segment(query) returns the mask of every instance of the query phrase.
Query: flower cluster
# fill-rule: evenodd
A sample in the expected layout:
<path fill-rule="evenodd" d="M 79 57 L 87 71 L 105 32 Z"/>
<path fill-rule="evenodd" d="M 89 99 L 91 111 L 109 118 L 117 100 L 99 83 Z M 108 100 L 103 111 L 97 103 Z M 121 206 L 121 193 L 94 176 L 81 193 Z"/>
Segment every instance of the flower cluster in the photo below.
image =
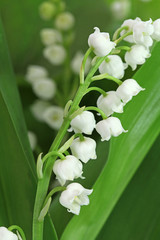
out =
<path fill-rule="evenodd" d="M 55 81 L 51 78 L 48 77 L 48 72 L 44 67 L 35 65 L 32 65 L 28 67 L 26 75 L 26 80 L 31 84 L 33 91 L 38 98 L 31 106 L 31 110 L 35 118 L 39 121 L 44 122 L 49 126 L 54 129 L 59 129 L 62 123 L 63 119 L 63 108 L 56 106 L 52 105 L 49 101 L 51 101 L 55 95 L 56 93 L 56 86 Z"/>
<path fill-rule="evenodd" d="M 39 7 L 39 11 L 40 17 L 44 20 L 49 22 L 53 21 L 53 27 L 49 27 L 43 28 L 40 32 L 40 37 L 42 42 L 45 47 L 43 51 L 43 56 L 53 65 L 62 65 L 68 57 L 69 53 L 69 48 L 72 43 L 74 34 L 73 33 L 73 29 L 75 22 L 74 16 L 69 12 L 65 11 L 66 7 L 64 2 L 60 1 L 53 2 L 49 1 L 44 1 Z M 51 102 L 53 98 L 60 102 L 59 99 L 62 99 L 62 96 L 58 95 L 59 90 L 58 88 L 57 79 L 50 78 L 48 71 L 44 67 L 37 65 L 32 65 L 28 67 L 25 79 L 31 84 L 33 92 L 39 98 L 31 105 L 31 111 L 35 118 L 39 121 L 44 122 L 50 127 L 55 130 L 58 130 L 61 126 L 63 119 L 63 101 L 60 106 L 56 106 L 54 102 Z M 83 58 L 83 54 L 82 54 L 75 57 L 71 63 L 71 67 L 75 73 L 80 65 Z M 88 60 L 89 64 L 91 62 Z"/>
<path fill-rule="evenodd" d="M 65 4 L 60 1 L 59 1 L 55 3 L 49 2 L 44 2 L 40 5 L 39 12 L 42 19 L 51 21 L 52 19 L 54 20 L 53 24 L 54 28 L 50 27 L 42 29 L 40 33 L 41 40 L 45 47 L 43 51 L 43 56 L 53 65 L 62 65 L 67 57 L 67 48 L 72 42 L 73 38 L 73 34 L 71 30 L 73 29 L 75 23 L 75 19 L 71 12 L 65 11 Z M 47 11 L 45 10 L 48 9 Z"/>
<path fill-rule="evenodd" d="M 112 116 L 114 112 L 119 113 L 123 113 L 123 108 L 132 98 L 145 89 L 140 86 L 134 79 L 127 79 L 122 82 L 121 80 L 125 74 L 124 70 L 130 65 L 134 71 L 137 65 L 143 64 L 150 55 L 149 48 L 152 44 L 154 39 L 160 40 L 160 31 L 159 20 L 156 20 L 153 24 L 151 20 L 144 22 L 137 18 L 134 20 L 125 20 L 118 32 L 118 36 L 116 31 L 112 42 L 110 39 L 109 33 L 100 32 L 99 28 L 95 27 L 95 32 L 90 35 L 88 39 L 88 43 L 91 50 L 95 53 L 96 57 L 104 59 L 100 65 L 99 68 L 100 75 L 92 77 L 92 81 L 107 78 L 115 81 L 120 86 L 114 91 L 110 91 L 106 92 L 99 88 L 94 87 L 87 90 L 98 90 L 101 94 L 97 101 L 97 107 L 88 107 L 80 108 L 71 120 L 70 123 L 71 127 L 68 131 L 74 131 L 74 139 L 70 145 L 69 145 L 72 155 L 67 151 L 65 158 L 56 160 L 53 169 L 57 179 L 62 186 L 68 181 L 72 181 L 78 178 L 83 178 L 83 163 L 87 163 L 91 159 L 96 159 L 96 143 L 92 138 L 84 136 L 84 134 L 91 135 L 94 129 L 100 134 L 102 141 L 108 141 L 112 136 L 117 137 L 124 132 L 128 132 L 122 127 L 120 120 L 116 117 Z M 81 205 L 89 205 L 89 200 L 88 196 L 93 191 L 86 189 L 77 183 L 72 183 L 67 186 L 65 191 L 63 191 L 60 197 L 60 203 L 70 211 L 75 214 L 79 214 Z M 118 55 L 115 55 L 116 50 L 125 50 L 127 51 L 124 58 L 126 62 L 125 64 Z M 124 46 L 118 48 L 117 45 L 123 39 L 131 43 L 135 43 L 132 47 Z M 97 123 L 91 110 L 99 112 L 103 119 Z M 121 37 L 117 38 L 120 33 Z"/>

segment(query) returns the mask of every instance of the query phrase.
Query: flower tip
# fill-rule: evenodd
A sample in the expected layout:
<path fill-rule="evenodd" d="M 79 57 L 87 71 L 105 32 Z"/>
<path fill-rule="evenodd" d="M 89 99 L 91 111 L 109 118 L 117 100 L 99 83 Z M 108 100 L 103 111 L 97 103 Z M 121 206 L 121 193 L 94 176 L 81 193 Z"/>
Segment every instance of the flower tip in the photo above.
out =
<path fill-rule="evenodd" d="M 94 27 L 95 32 L 98 33 L 100 32 L 100 29 L 98 27 Z"/>
<path fill-rule="evenodd" d="M 73 131 L 72 127 L 67 130 L 68 132 L 72 132 Z"/>
<path fill-rule="evenodd" d="M 129 131 L 124 129 L 123 128 L 123 132 L 126 133 Z"/>
<path fill-rule="evenodd" d="M 85 179 L 85 177 L 83 176 L 79 177 L 82 179 Z"/>

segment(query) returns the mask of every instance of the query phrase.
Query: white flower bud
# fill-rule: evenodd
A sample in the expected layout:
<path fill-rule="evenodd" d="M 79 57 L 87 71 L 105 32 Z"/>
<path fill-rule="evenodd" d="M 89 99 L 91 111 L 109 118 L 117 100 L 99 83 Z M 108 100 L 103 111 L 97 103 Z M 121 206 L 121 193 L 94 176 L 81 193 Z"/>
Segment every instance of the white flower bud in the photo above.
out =
<path fill-rule="evenodd" d="M 52 128 L 58 130 L 61 126 L 63 122 L 63 116 L 64 112 L 63 108 L 56 106 L 51 106 L 49 107 L 45 110 L 43 114 L 43 118 L 44 122 L 45 122 Z"/>
<path fill-rule="evenodd" d="M 89 200 L 88 195 L 89 195 L 94 191 L 92 190 L 86 189 L 81 185 L 78 183 L 72 183 L 68 185 L 66 190 L 62 192 L 59 200 L 61 205 L 67 208 L 68 212 L 70 212 L 74 214 L 79 215 L 80 211 L 80 207 L 83 205 L 87 205 L 89 204 Z"/>
<path fill-rule="evenodd" d="M 43 67 L 36 65 L 32 65 L 27 68 L 26 79 L 30 84 L 31 82 L 31 84 L 35 82 L 41 78 L 46 78 L 48 74 L 47 70 Z"/>
<path fill-rule="evenodd" d="M 150 50 L 146 48 L 142 45 L 133 45 L 131 48 L 131 50 L 127 51 L 125 55 L 125 60 L 128 65 L 130 65 L 133 71 L 137 68 L 137 65 L 141 65 L 145 63 L 147 57 L 148 59 L 151 55 L 149 51 Z"/>
<path fill-rule="evenodd" d="M 104 97 L 102 94 L 98 99 L 97 102 L 98 109 L 99 108 L 107 115 L 105 116 L 109 116 L 115 112 L 120 113 L 124 112 L 123 111 L 123 107 L 124 105 L 121 100 L 117 93 L 114 91 L 105 92 L 107 93 L 107 96 Z"/>
<path fill-rule="evenodd" d="M 66 182 L 68 180 L 73 181 L 75 179 L 80 177 L 83 178 L 82 175 L 83 171 L 82 170 L 83 166 L 81 162 L 75 157 L 71 155 L 69 155 L 63 160 L 59 159 L 55 161 L 53 168 L 53 172 L 55 173 L 56 177 L 56 178 L 60 183 L 63 186 Z"/>
<path fill-rule="evenodd" d="M 60 32 L 54 29 L 50 28 L 45 28 L 47 29 L 42 29 L 40 33 L 41 39 L 44 45 L 50 45 L 58 42 L 62 42 L 62 36 Z"/>
<path fill-rule="evenodd" d="M 10 231 L 5 227 L 0 227 L 0 240 L 18 240 L 18 239 L 17 235 Z"/>
<path fill-rule="evenodd" d="M 142 20 L 139 18 L 135 18 L 137 19 L 132 20 L 134 19 L 129 19 L 125 20 L 121 26 L 121 27 L 128 26 L 128 28 L 130 29 L 121 31 L 120 35 L 122 36 L 123 35 L 128 32 L 133 31 L 133 28 L 136 23 Z M 124 38 L 124 40 L 130 42 L 130 43 L 134 43 L 135 42 L 133 38 L 133 34 L 131 35 L 130 35 Z"/>
<path fill-rule="evenodd" d="M 160 41 L 160 19 L 158 19 L 153 22 L 154 31 L 152 35 L 152 38 L 157 41 Z"/>
<path fill-rule="evenodd" d="M 98 56 L 102 57 L 105 56 L 110 53 L 113 48 L 115 48 L 115 44 L 116 45 L 114 42 L 110 41 L 110 38 L 109 33 L 101 32 L 100 33 L 100 29 L 97 27 L 95 27 L 95 32 L 91 34 L 90 35 L 88 39 L 88 45 L 93 48 L 94 53 Z"/>
<path fill-rule="evenodd" d="M 79 159 L 83 162 L 86 163 L 91 159 L 95 159 L 97 158 L 96 153 L 96 143 L 93 139 L 86 137 L 83 138 L 85 139 L 81 141 L 79 138 L 76 138 L 72 143 L 70 147 L 73 155 Z"/>
<path fill-rule="evenodd" d="M 36 133 L 34 133 L 30 131 L 28 131 L 28 136 L 30 145 L 32 150 L 35 150 L 35 148 L 37 144 L 37 138 L 35 134 Z"/>
<path fill-rule="evenodd" d="M 80 72 L 82 62 L 84 55 L 82 52 L 78 51 L 74 57 L 71 62 L 71 67 L 72 71 L 76 74 L 79 74 Z M 92 58 L 88 57 L 85 65 L 85 74 L 87 74 L 90 68 L 91 64 L 91 59 Z"/>
<path fill-rule="evenodd" d="M 126 132 L 128 131 L 124 130 L 119 119 L 115 117 L 110 117 L 97 123 L 96 127 L 96 131 L 100 134 L 102 139 L 101 140 L 101 141 L 105 141 L 106 139 L 106 141 L 110 140 L 111 136 L 117 137 L 117 135 L 118 137 L 121 133 Z"/>
<path fill-rule="evenodd" d="M 74 26 L 75 22 L 75 18 L 74 18 L 73 14 L 72 14 L 69 12 L 62 12 L 64 13 L 60 13 L 57 17 L 55 21 L 55 25 L 57 28 L 57 29 L 61 30 L 66 31 L 70 29 Z"/>
<path fill-rule="evenodd" d="M 42 99 L 45 100 L 49 100 L 53 98 L 55 94 L 56 90 L 56 86 L 53 80 L 48 78 L 43 78 L 45 79 L 40 79 L 33 84 L 33 90 L 36 95 L 37 96 Z"/>
<path fill-rule="evenodd" d="M 85 111 L 83 112 L 74 118 L 71 122 L 71 132 L 73 129 L 75 133 L 84 133 L 90 135 L 91 135 L 95 127 L 96 123 L 93 112 Z"/>
<path fill-rule="evenodd" d="M 111 11 L 114 17 L 115 18 L 119 20 L 126 18 L 126 17 L 129 13 L 131 6 L 131 4 L 129 0 L 122 0 L 120 1 L 116 1 L 112 2 L 110 7 L 111 9 Z"/>
<path fill-rule="evenodd" d="M 153 35 L 154 29 L 152 22 L 152 19 L 148 20 L 150 21 L 139 21 L 134 25 L 133 30 L 133 36 L 135 43 L 145 45 L 143 46 L 148 47 L 152 46 L 153 42 L 153 41 L 151 37 L 152 33 Z"/>
<path fill-rule="evenodd" d="M 50 103 L 45 101 L 40 100 L 36 100 L 31 106 L 31 111 L 34 116 L 37 120 L 41 121 L 45 120 L 43 118 L 43 114 L 45 111 L 50 105 Z"/>
<path fill-rule="evenodd" d="M 121 79 L 123 78 L 125 72 L 123 71 L 127 68 L 127 64 L 124 64 L 121 59 L 118 55 L 109 55 L 107 59 L 105 60 L 107 61 L 103 61 L 99 68 L 99 72 L 102 73 L 100 74 L 107 73 L 112 76 L 116 78 Z"/>
<path fill-rule="evenodd" d="M 60 45 L 51 45 L 47 47 L 46 47 L 43 52 L 44 57 L 52 64 L 55 65 L 59 65 L 63 63 L 66 57 L 66 52 L 64 47 Z"/>
<path fill-rule="evenodd" d="M 42 3 L 39 8 L 39 13 L 41 18 L 45 20 L 49 20 L 55 15 L 56 11 L 56 6 L 52 3 L 48 1 L 46 1 Z"/>
<path fill-rule="evenodd" d="M 141 91 L 146 90 L 140 86 L 134 79 L 128 79 L 126 80 L 118 87 L 116 92 L 117 92 L 118 95 L 124 103 L 125 104 L 131 100 L 133 96 L 135 96 Z"/>

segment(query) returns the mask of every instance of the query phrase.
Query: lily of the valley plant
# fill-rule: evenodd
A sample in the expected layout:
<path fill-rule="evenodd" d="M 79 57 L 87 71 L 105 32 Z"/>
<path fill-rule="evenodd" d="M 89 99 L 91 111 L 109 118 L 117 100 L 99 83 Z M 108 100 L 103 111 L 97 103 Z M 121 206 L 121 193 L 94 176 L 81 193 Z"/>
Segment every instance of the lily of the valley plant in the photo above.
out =
<path fill-rule="evenodd" d="M 121 80 L 124 76 L 126 68 L 130 66 L 134 71 L 138 65 L 142 65 L 150 55 L 150 48 L 153 44 L 153 40 L 160 41 L 160 18 L 154 22 L 151 20 L 145 22 L 138 18 L 125 20 L 121 27 L 115 31 L 112 40 L 109 33 L 99 31 L 101 30 L 97 27 L 94 28 L 95 31 L 89 36 L 88 41 L 89 48 L 86 53 L 83 59 L 80 71 L 80 85 L 78 90 L 74 99 L 67 102 L 64 111 L 64 119 L 56 137 L 50 148 L 49 152 L 45 156 L 41 153 L 38 157 L 37 164 L 37 170 L 38 184 L 33 217 L 33 240 L 43 240 L 43 229 L 44 219 L 49 209 L 52 199 L 52 195 L 58 191 L 62 191 L 60 196 L 59 201 L 67 210 L 73 214 L 79 215 L 81 206 L 89 204 L 89 196 L 95 189 L 87 189 L 87 186 L 83 186 L 76 182 L 76 179 L 87 177 L 83 175 L 83 164 L 87 164 L 90 159 L 96 159 L 96 141 L 90 137 L 95 129 L 100 136 L 102 141 L 109 141 L 112 136 L 117 137 L 131 129 L 126 130 L 123 125 L 117 117 L 111 116 L 114 112 L 122 114 L 124 110 L 124 106 L 135 96 L 145 89 L 137 83 L 136 79 L 131 79 Z M 91 86 L 93 82 L 103 79 L 114 81 L 117 85 L 116 91 L 109 91 L 107 92 L 100 88 Z M 80 106 L 82 98 L 91 91 L 98 91 L 100 95 L 97 100 L 97 106 Z M 0 229 L 0 239 L 8 240 L 10 239 L 17 240 L 19 236 L 2 227 Z M 51 190 L 48 194 L 48 189 L 52 172 L 61 185 Z M 94 52 L 95 56 L 92 60 L 92 65 L 87 76 L 85 78 L 85 68 L 87 60 Z M 43 81 L 36 80 L 33 89 L 38 94 L 38 89 L 41 89 L 41 96 L 43 96 Z M 49 90 L 47 98 L 49 98 L 54 95 L 54 88 L 52 84 L 52 87 L 49 79 L 45 80 L 48 85 Z M 73 132 L 72 136 L 61 146 L 61 143 L 67 131 Z M 46 33 L 42 32 L 42 39 L 45 34 L 57 36 L 60 42 L 61 37 L 49 31 Z M 37 69 L 37 80 L 40 74 L 46 76 L 45 70 Z M 93 112 L 97 112 L 101 119 L 97 123 Z M 124 60 L 118 55 L 121 51 L 125 51 Z M 118 46 L 122 40 L 126 41 L 127 45 Z M 50 39 L 44 40 L 47 46 Z M 46 50 L 43 54 L 49 58 Z M 101 74 L 96 74 L 98 69 Z M 57 20 L 57 25 L 61 25 Z M 25 239 L 23 235 L 21 239 Z"/>

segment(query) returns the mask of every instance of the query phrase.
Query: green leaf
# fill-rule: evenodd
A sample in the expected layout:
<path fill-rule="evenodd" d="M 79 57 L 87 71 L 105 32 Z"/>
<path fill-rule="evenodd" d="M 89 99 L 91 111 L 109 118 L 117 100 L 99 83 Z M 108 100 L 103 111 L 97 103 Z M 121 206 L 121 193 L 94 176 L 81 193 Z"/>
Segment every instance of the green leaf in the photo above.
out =
<path fill-rule="evenodd" d="M 2 209 L 1 216 L 1 224 L 5 224 L 9 225 L 14 224 L 20 225 L 24 230 L 27 236 L 29 237 L 31 233 L 31 226 L 32 212 L 34 200 L 36 183 L 35 172 L 35 166 L 33 156 L 28 142 L 26 126 L 25 125 L 22 110 L 14 76 L 12 70 L 7 48 L 1 23 L 0 24 L 0 86 L 0 124 L 1 128 L 0 141 L 0 150 L 1 154 L 0 163 L 0 189 L 1 193 L 0 204 Z"/>
<path fill-rule="evenodd" d="M 0 23 L 0 93 L 0 124 L 1 128 L 0 141 L 0 194 L 0 204 L 1 208 L 0 219 L 0 225 L 8 227 L 9 225 L 16 224 L 23 228 L 26 235 L 27 239 L 31 239 L 32 214 L 36 189 L 36 178 L 35 163 L 28 140 L 27 133 L 18 92 L 10 61 L 7 47 L 1 22 Z M 45 236 L 46 239 L 55 239 L 51 233 L 51 228 L 55 236 L 55 231 L 49 217 L 46 218 L 46 228 L 50 230 Z"/>
<path fill-rule="evenodd" d="M 139 70 L 134 77 L 141 86 L 146 88 L 146 91 L 142 92 L 131 101 L 125 108 L 125 113 L 121 115 L 117 115 L 120 119 L 124 128 L 129 130 L 129 132 L 121 135 L 117 138 L 113 138 L 111 142 L 109 158 L 100 176 L 93 187 L 94 191 L 90 198 L 91 202 L 90 205 L 83 207 L 79 216 L 74 216 L 67 226 L 62 236 L 62 240 L 72 239 L 81 240 L 90 240 L 95 239 L 105 222 L 109 216 L 118 200 L 139 166 L 155 140 L 159 132 L 160 111 L 159 107 L 160 97 L 160 67 L 159 62 L 160 58 L 159 54 L 160 48 L 160 43 L 158 43 L 153 50 L 152 56 Z"/>
<path fill-rule="evenodd" d="M 160 136 L 154 144 L 149 153 L 138 170 L 119 201 L 111 215 L 107 221 L 97 239 L 98 240 L 118 240 L 120 236 L 124 240 L 135 240 L 150 239 L 155 240 L 160 239 L 160 227 L 159 229 L 160 221 L 160 213 L 159 209 L 160 197 L 159 185 L 160 179 Z"/>
<path fill-rule="evenodd" d="M 51 240 L 58 240 L 57 234 L 52 221 L 50 216 L 48 214 L 45 218 L 44 227 L 44 239 Z"/>

